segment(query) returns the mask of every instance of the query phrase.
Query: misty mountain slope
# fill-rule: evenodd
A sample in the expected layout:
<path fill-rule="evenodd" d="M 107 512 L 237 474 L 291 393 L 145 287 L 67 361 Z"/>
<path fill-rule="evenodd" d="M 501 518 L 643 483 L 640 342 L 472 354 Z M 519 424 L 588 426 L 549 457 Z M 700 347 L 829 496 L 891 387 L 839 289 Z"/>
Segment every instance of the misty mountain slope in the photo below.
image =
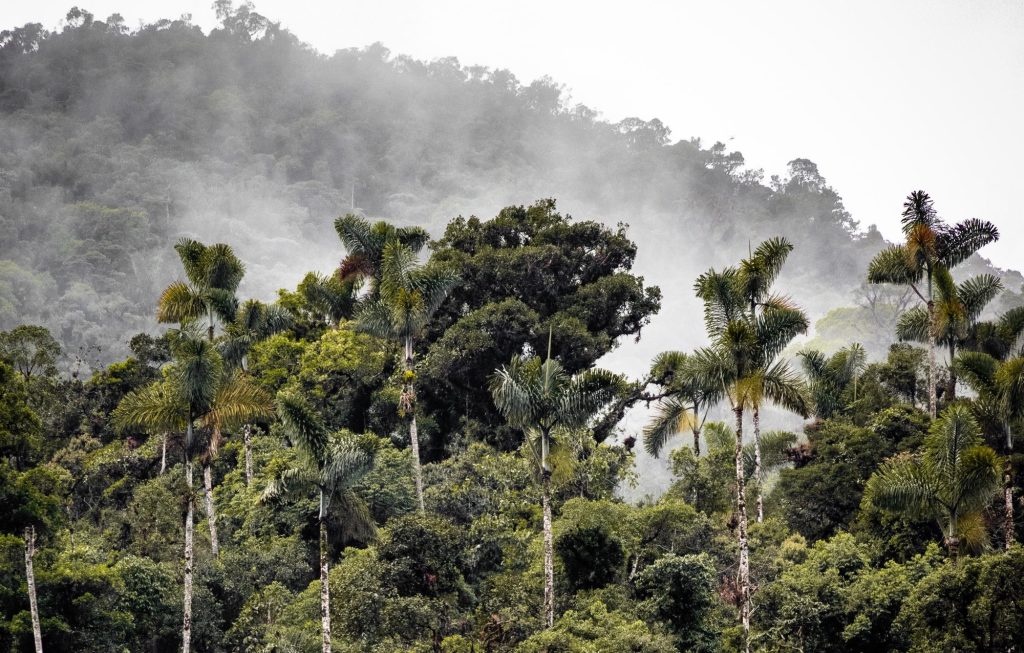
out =
<path fill-rule="evenodd" d="M 500 207 L 555 196 L 563 212 L 610 222 L 627 221 L 640 248 L 637 269 L 665 292 L 664 307 L 639 344 L 616 352 L 615 367 L 638 373 L 657 350 L 693 346 L 703 331 L 691 285 L 700 270 L 733 262 L 761 239 L 784 234 L 798 247 L 780 285 L 815 316 L 845 302 L 862 280 L 868 259 L 884 244 L 876 230 L 861 231 L 811 161 L 796 159 L 786 178 L 764 181 L 762 173 L 745 169 L 742 155 L 688 141 L 671 142 L 669 129 L 656 120 L 607 123 L 588 107 L 567 105 L 559 86 L 547 79 L 524 85 L 507 71 L 460 65 L 454 58 L 427 63 L 391 54 L 381 45 L 321 55 L 257 14 L 232 14 L 208 36 L 185 20 L 161 21 L 132 32 L 117 20 L 98 21 L 79 11 L 60 32 L 45 32 L 37 24 L 6 31 L 0 38 L 0 290 L 0 329 L 24 322 L 45 323 L 61 341 L 90 350 L 89 356 L 106 362 L 122 354 L 128 336 L 153 324 L 153 307 L 160 290 L 178 274 L 171 244 L 181 235 L 231 243 L 249 267 L 241 294 L 272 298 L 276 288 L 291 286 L 309 269 L 331 270 L 343 253 L 331 226 L 333 217 L 351 210 L 427 227 L 436 234 L 456 214 L 493 216 Z"/>

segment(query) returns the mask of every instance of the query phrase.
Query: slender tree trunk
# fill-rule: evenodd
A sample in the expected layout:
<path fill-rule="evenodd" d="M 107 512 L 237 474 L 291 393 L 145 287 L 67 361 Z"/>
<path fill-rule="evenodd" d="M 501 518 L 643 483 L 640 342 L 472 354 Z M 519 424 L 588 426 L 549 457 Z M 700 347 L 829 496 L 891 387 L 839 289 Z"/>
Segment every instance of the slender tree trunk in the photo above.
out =
<path fill-rule="evenodd" d="M 24 535 L 25 539 L 25 555 L 26 575 L 30 607 L 35 653 L 43 653 L 41 631 L 37 600 L 33 561 L 35 553 L 35 531 L 34 526 L 30 526 L 25 529 Z"/>
<path fill-rule="evenodd" d="M 420 513 L 425 513 L 423 493 L 423 486 L 417 424 L 415 411 L 416 407 L 414 381 L 408 376 L 414 371 L 412 342 L 411 338 L 406 338 L 404 344 L 405 355 L 404 362 L 404 369 L 406 373 L 406 386 L 404 391 L 406 407 L 410 415 L 410 443 L 412 451 L 414 477 L 417 500 Z"/>
<path fill-rule="evenodd" d="M 760 442 L 760 430 L 759 407 L 755 406 L 753 410 L 754 445 L 755 463 L 754 478 L 755 476 L 757 491 L 757 523 L 763 523 L 763 472 Z"/>
<path fill-rule="evenodd" d="M 740 405 L 734 408 L 736 421 L 735 467 L 737 488 L 737 536 L 739 548 L 738 581 L 740 596 L 740 614 L 746 642 L 745 650 L 749 651 L 750 617 L 749 546 L 747 536 L 746 496 L 743 459 L 743 441 L 742 437 L 743 423 L 743 409 Z"/>
<path fill-rule="evenodd" d="M 1005 547 L 1008 551 L 1012 546 L 1015 539 L 1015 526 L 1013 496 L 1013 472 L 1011 458 L 1013 451 L 1013 439 L 1011 430 L 1009 424 L 1005 424 L 1006 436 L 1006 449 L 1007 453 L 1004 464 L 1004 535 Z"/>
<path fill-rule="evenodd" d="M 193 513 L 194 509 L 193 492 L 193 471 L 192 462 L 188 455 L 189 449 L 187 442 L 186 449 L 185 471 L 187 491 L 187 512 L 185 524 L 184 574 L 182 650 L 183 653 L 190 653 L 190 646 L 192 619 L 193 553 Z M 191 433 L 192 427 L 189 423 L 189 443 L 191 440 Z"/>
<path fill-rule="evenodd" d="M 253 476 L 252 454 L 251 439 L 251 426 L 247 424 L 242 427 L 245 461 L 245 469 L 246 483 L 247 487 L 251 485 Z"/>
<path fill-rule="evenodd" d="M 946 542 L 950 558 L 956 563 L 958 563 L 960 538 L 958 532 L 955 517 L 950 522 Z"/>
<path fill-rule="evenodd" d="M 416 418 L 413 414 L 410 424 L 410 439 L 412 451 L 415 487 L 419 512 L 424 513 L 425 511 L 423 493 L 423 486 L 422 473 L 420 461 L 418 435 Z"/>
<path fill-rule="evenodd" d="M 162 449 L 161 462 L 160 475 L 164 474 L 166 470 L 166 463 L 167 441 L 167 433 L 162 434 Z"/>
<path fill-rule="evenodd" d="M 928 382 L 929 404 L 929 412 L 932 419 L 936 419 L 937 409 L 937 387 L 936 364 L 936 332 L 934 303 L 932 296 L 931 280 L 929 275 L 928 292 L 928 300 L 927 304 L 929 341 L 928 356 Z"/>
<path fill-rule="evenodd" d="M 700 438 L 701 430 L 698 426 L 693 429 L 693 445 L 695 457 L 700 457 Z"/>
<path fill-rule="evenodd" d="M 955 400 L 956 396 L 957 376 L 956 376 L 954 363 L 955 357 L 956 346 L 954 342 L 950 342 L 949 347 L 949 377 L 946 394 L 946 405 Z"/>
<path fill-rule="evenodd" d="M 543 468 L 542 473 L 543 488 L 542 493 L 544 553 L 544 622 L 546 628 L 552 628 L 554 621 L 554 594 L 553 571 L 553 548 L 552 515 L 550 493 L 551 472 Z"/>
<path fill-rule="evenodd" d="M 211 542 L 211 550 L 214 557 L 219 557 L 219 544 L 217 532 L 215 506 L 213 493 L 211 465 L 207 462 L 203 468 L 203 473 L 205 496 L 205 502 Z"/>
<path fill-rule="evenodd" d="M 319 536 L 321 590 L 320 594 L 321 604 L 322 638 L 322 653 L 331 653 L 331 633 L 330 610 L 329 581 L 328 552 L 326 514 L 325 516 L 323 491 L 321 489 L 320 498 Z"/>

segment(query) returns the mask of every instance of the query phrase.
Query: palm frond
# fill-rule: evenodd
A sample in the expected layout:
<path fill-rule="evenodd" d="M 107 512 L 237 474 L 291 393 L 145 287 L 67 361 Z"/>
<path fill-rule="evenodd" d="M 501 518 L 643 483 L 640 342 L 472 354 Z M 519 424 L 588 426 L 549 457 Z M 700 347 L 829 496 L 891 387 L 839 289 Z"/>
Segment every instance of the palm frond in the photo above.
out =
<path fill-rule="evenodd" d="M 309 456 L 321 466 L 326 459 L 328 440 L 328 434 L 321 420 L 304 398 L 297 393 L 286 391 L 278 392 L 276 400 L 277 413 L 288 435 L 299 446 L 308 452 Z"/>
<path fill-rule="evenodd" d="M 180 393 L 176 392 L 172 384 L 166 380 L 153 383 L 130 393 L 123 397 L 111 415 L 111 423 L 117 431 L 124 432 L 134 429 L 142 430 L 149 433 L 180 432 L 185 430 L 188 422 L 188 407 Z"/>
<path fill-rule="evenodd" d="M 204 315 L 206 309 L 203 297 L 184 282 L 174 282 L 165 289 L 158 301 L 156 319 L 162 323 L 183 323 L 197 318 Z"/>
<path fill-rule="evenodd" d="M 991 274 L 983 274 L 967 279 L 957 287 L 957 293 L 965 309 L 967 319 L 971 321 L 976 320 L 984 309 L 1003 289 L 1003 284 L 999 278 Z"/>
<path fill-rule="evenodd" d="M 929 319 L 927 311 L 922 306 L 916 306 L 901 314 L 897 322 L 896 329 L 897 338 L 901 341 L 912 341 L 922 343 L 929 342 Z"/>
<path fill-rule="evenodd" d="M 990 222 L 978 219 L 968 219 L 951 226 L 940 234 L 937 246 L 939 257 L 943 264 L 948 267 L 953 267 L 963 262 L 986 245 L 996 241 L 999 237 L 999 232 L 996 226 Z"/>
<path fill-rule="evenodd" d="M 869 263 L 868 276 L 869 283 L 886 283 L 900 285 L 908 285 L 917 284 L 921 279 L 924 273 L 923 268 L 917 265 L 905 246 L 895 245 L 887 248 L 878 253 Z"/>
<path fill-rule="evenodd" d="M 658 408 L 653 417 L 644 428 L 643 433 L 645 450 L 656 459 L 667 442 L 671 437 L 687 429 L 692 429 L 696 423 L 696 418 L 692 410 L 692 404 L 683 402 L 676 398 L 669 398 L 659 404 Z"/>

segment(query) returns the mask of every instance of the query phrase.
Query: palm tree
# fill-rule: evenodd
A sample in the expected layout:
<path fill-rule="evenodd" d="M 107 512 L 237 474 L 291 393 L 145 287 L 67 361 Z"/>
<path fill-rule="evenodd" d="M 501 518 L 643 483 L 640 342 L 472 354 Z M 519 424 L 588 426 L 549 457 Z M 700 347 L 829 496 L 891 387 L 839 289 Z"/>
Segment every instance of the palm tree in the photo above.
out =
<path fill-rule="evenodd" d="M 673 435 L 687 429 L 691 430 L 693 437 L 693 447 L 695 455 L 700 456 L 700 437 L 702 428 L 710 408 L 723 398 L 721 385 L 713 375 L 713 371 L 700 368 L 701 359 L 683 352 L 667 351 L 658 355 L 652 365 L 651 376 L 652 382 L 662 387 L 662 392 L 655 397 L 659 400 L 658 410 L 644 429 L 644 442 L 646 450 L 656 458 L 669 438 Z"/>
<path fill-rule="evenodd" d="M 1001 361 L 984 352 L 960 352 L 955 362 L 955 366 L 964 381 L 977 395 L 972 404 L 976 415 L 985 423 L 991 425 L 992 430 L 1004 434 L 1003 451 L 1004 459 L 1003 482 L 1004 504 L 1004 542 L 1007 549 L 1013 544 L 1015 527 L 1013 496 L 1013 476 L 1012 457 L 1014 449 L 1014 426 L 1019 427 L 1024 416 L 1024 357 L 1018 356 Z"/>
<path fill-rule="evenodd" d="M 965 406 L 953 404 L 932 425 L 920 455 L 901 454 L 884 462 L 868 482 L 867 493 L 878 506 L 905 512 L 917 518 L 934 518 L 938 520 L 951 558 L 956 559 L 965 530 L 963 522 L 974 522 L 999 487 L 999 459 L 992 449 L 981 444 L 980 431 L 976 421 Z"/>
<path fill-rule="evenodd" d="M 794 246 L 785 238 L 777 237 L 764 241 L 741 263 L 739 276 L 740 290 L 749 308 L 748 319 L 756 324 L 761 321 L 762 326 L 758 332 L 763 350 L 758 372 L 751 376 L 751 397 L 754 437 L 755 474 L 758 484 L 757 507 L 757 523 L 763 522 L 763 473 L 760 436 L 760 406 L 766 399 L 806 417 L 807 409 L 798 380 L 788 368 L 788 364 L 774 361 L 776 357 L 797 334 L 806 333 L 809 323 L 805 314 L 783 297 L 773 294 L 772 287 Z"/>
<path fill-rule="evenodd" d="M 800 352 L 802 366 L 809 382 L 809 388 L 816 416 L 821 419 L 828 419 L 846 410 L 846 393 L 852 386 L 853 392 L 852 402 L 857 402 L 857 382 L 866 365 L 866 351 L 857 343 L 843 348 L 827 358 L 822 352 L 815 350 L 807 350 Z"/>
<path fill-rule="evenodd" d="M 965 261 L 982 247 L 998 239 L 998 230 L 992 223 L 976 219 L 970 219 L 949 226 L 939 218 L 929 195 L 921 190 L 910 193 L 903 206 L 902 221 L 905 243 L 888 248 L 878 253 L 868 267 L 868 283 L 887 283 L 909 286 L 925 306 L 928 319 L 929 369 L 929 413 L 934 420 L 937 411 L 936 370 L 936 350 L 937 330 L 933 288 L 938 274 Z M 924 292 L 918 287 L 923 280 L 925 284 Z"/>
<path fill-rule="evenodd" d="M 251 298 L 239 307 L 235 317 L 225 328 L 225 337 L 221 344 L 220 349 L 226 363 L 244 373 L 246 370 L 247 356 L 254 345 L 288 328 L 293 322 L 291 314 L 276 304 L 269 305 Z M 250 424 L 246 423 L 241 426 L 243 438 L 246 484 L 251 485 L 253 473 L 251 441 L 252 429 Z"/>
<path fill-rule="evenodd" d="M 297 465 L 286 470 L 269 484 L 262 495 L 263 500 L 269 500 L 286 492 L 315 487 L 319 497 L 319 510 L 317 519 L 319 534 L 321 597 L 322 653 L 331 653 L 331 638 L 327 517 L 332 499 L 340 498 L 350 504 L 357 502 L 350 489 L 371 470 L 374 462 L 372 454 L 361 447 L 355 437 L 345 432 L 330 434 L 305 400 L 300 395 L 281 392 L 277 399 L 277 411 L 288 436 L 295 444 L 301 456 Z"/>
<path fill-rule="evenodd" d="M 954 363 L 958 349 L 974 340 L 980 314 L 987 304 L 993 300 L 1003 288 L 1002 282 L 994 275 L 986 274 L 973 277 L 959 284 L 954 282 L 947 269 L 939 267 L 935 274 L 935 288 L 937 296 L 934 302 L 934 328 L 936 344 L 948 347 L 950 372 L 946 398 L 947 403 L 955 399 L 957 378 Z M 900 316 L 897 325 L 897 336 L 901 341 L 930 342 L 928 311 L 917 305 Z"/>
<path fill-rule="evenodd" d="M 554 619 L 553 546 L 550 488 L 552 469 L 549 460 L 552 438 L 565 431 L 583 427 L 598 409 L 611 398 L 611 391 L 622 379 L 606 371 L 597 369 L 586 370 L 574 376 L 569 375 L 558 361 L 551 358 L 551 336 L 549 332 L 548 356 L 543 362 L 539 357 L 516 357 L 492 376 L 491 391 L 496 406 L 511 426 L 522 429 L 530 440 L 539 444 L 539 468 L 542 484 L 542 497 L 545 583 L 544 588 L 544 620 L 547 628 L 553 627 Z"/>
<path fill-rule="evenodd" d="M 335 229 L 347 252 L 338 269 L 337 278 L 343 282 L 351 279 L 371 281 L 371 296 L 376 293 L 375 284 L 379 282 L 386 248 L 389 243 L 396 241 L 408 248 L 415 254 L 419 253 L 429 240 L 429 235 L 424 229 L 417 227 L 397 227 L 385 221 L 381 221 L 371 224 L 364 218 L 351 214 L 336 218 L 334 223 Z"/>
<path fill-rule="evenodd" d="M 164 290 L 159 300 L 157 311 L 158 322 L 183 324 L 204 318 L 208 319 L 208 340 L 213 341 L 216 320 L 226 325 L 234 319 L 237 308 L 236 291 L 245 271 L 244 264 L 238 259 L 229 245 L 223 244 L 205 245 L 192 239 L 182 238 L 175 246 L 189 283 L 174 282 Z"/>
<path fill-rule="evenodd" d="M 207 334 L 209 342 L 214 342 L 215 326 L 217 320 L 226 325 L 234 320 L 238 308 L 235 293 L 245 272 L 244 264 L 238 259 L 229 245 L 220 243 L 208 246 L 195 240 L 183 238 L 175 246 L 189 283 L 176 282 L 167 287 L 159 299 L 156 318 L 161 322 L 176 322 L 182 325 L 190 324 L 204 318 L 208 319 Z M 211 540 L 211 547 L 215 557 L 220 553 L 216 525 L 216 510 L 213 495 L 211 463 L 221 436 L 218 431 L 217 437 L 209 439 L 210 446 L 203 458 L 203 474 L 207 514 Z"/>
<path fill-rule="evenodd" d="M 417 265 L 415 252 L 397 240 L 392 240 L 384 246 L 376 295 L 361 306 L 357 314 L 357 328 L 380 337 L 397 341 L 403 345 L 403 389 L 400 400 L 400 409 L 403 415 L 408 417 L 416 492 L 420 512 L 424 512 L 423 489 L 416 415 L 414 357 L 414 342 L 459 279 L 450 268 Z"/>
<path fill-rule="evenodd" d="M 174 349 L 175 360 L 165 380 L 131 393 L 124 397 L 112 415 L 114 426 L 120 430 L 139 428 L 154 431 L 185 431 L 184 468 L 187 491 L 187 513 L 185 519 L 183 628 L 182 633 L 182 653 L 190 653 L 192 614 L 193 554 L 193 520 L 194 506 L 192 458 L 194 451 L 194 424 L 197 418 L 210 411 L 223 371 L 223 360 L 210 342 L 184 332 L 175 338 Z"/>

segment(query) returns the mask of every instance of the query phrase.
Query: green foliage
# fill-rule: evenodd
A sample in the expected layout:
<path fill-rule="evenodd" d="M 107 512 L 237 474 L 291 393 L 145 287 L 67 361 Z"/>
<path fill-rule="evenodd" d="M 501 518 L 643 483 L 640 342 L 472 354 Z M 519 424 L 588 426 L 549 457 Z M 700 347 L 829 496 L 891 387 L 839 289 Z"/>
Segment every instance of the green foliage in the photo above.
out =
<path fill-rule="evenodd" d="M 603 527 L 577 527 L 571 530 L 564 531 L 557 537 L 554 544 L 556 553 L 560 558 L 571 591 L 601 588 L 614 581 L 621 572 L 624 556 L 622 544 Z"/>
<path fill-rule="evenodd" d="M 40 449 L 43 424 L 38 416 L 31 408 L 28 403 L 29 396 L 23 380 L 16 375 L 12 367 L 0 361 L 0 456 L 20 467 L 34 461 Z"/>
<path fill-rule="evenodd" d="M 714 618 L 716 603 L 715 596 L 716 570 L 711 558 L 705 554 L 680 556 L 669 553 L 638 574 L 634 581 L 634 590 L 640 602 L 636 608 L 648 622 L 665 623 L 676 638 L 678 650 L 695 651 L 713 651 L 718 649 L 718 634 Z"/>
<path fill-rule="evenodd" d="M 672 653 L 677 650 L 670 636 L 654 632 L 641 620 L 620 612 L 611 610 L 599 600 L 595 600 L 579 610 L 568 610 L 556 623 L 554 628 L 532 636 L 515 649 L 515 653 L 586 653 L 592 651 L 599 653 L 611 653 L 619 651 L 632 651 L 638 653 Z"/>

